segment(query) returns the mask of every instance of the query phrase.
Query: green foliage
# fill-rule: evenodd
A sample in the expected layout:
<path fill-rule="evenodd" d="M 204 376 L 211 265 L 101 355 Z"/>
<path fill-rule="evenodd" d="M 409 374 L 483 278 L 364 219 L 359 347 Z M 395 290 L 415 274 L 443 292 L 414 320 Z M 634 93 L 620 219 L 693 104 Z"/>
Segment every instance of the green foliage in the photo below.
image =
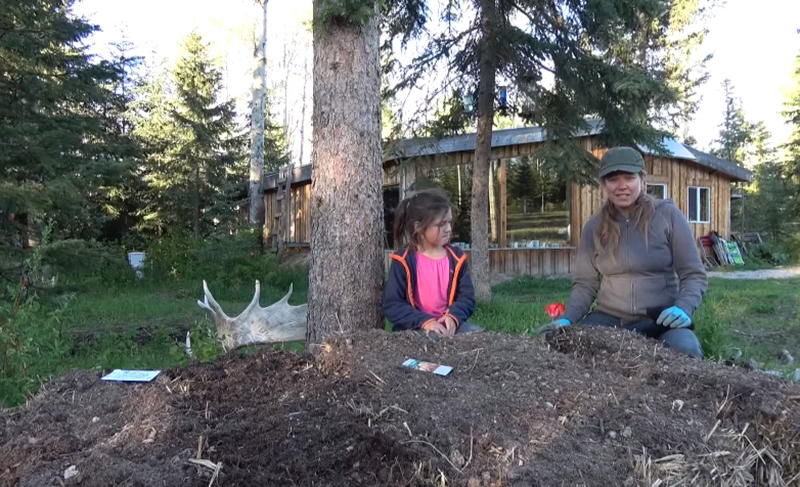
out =
<path fill-rule="evenodd" d="M 763 123 L 759 125 L 747 121 L 741 102 L 734 94 L 734 88 L 729 79 L 723 81 L 723 89 L 725 90 L 726 104 L 723 121 L 720 125 L 720 131 L 719 138 L 714 141 L 716 148 L 712 150 L 713 154 L 726 160 L 742 165 L 748 160 L 748 149 L 755 144 L 760 130 L 761 143 L 764 144 L 765 140 L 770 137 Z"/>
<path fill-rule="evenodd" d="M 27 399 L 27 392 L 37 385 L 52 364 L 41 363 L 43 359 L 52 360 L 65 356 L 69 351 L 62 335 L 62 319 L 69 297 L 64 297 L 58 301 L 57 305 L 47 308 L 41 306 L 38 298 L 36 285 L 41 281 L 40 276 L 43 254 L 39 246 L 30 253 L 25 261 L 25 268 L 19 284 L 7 286 L 6 299 L 0 301 L 0 406 L 8 406 L 17 404 Z M 43 245 L 48 242 L 52 231 L 52 222 L 44 228 L 42 238 Z"/>
<path fill-rule="evenodd" d="M 358 26 L 363 26 L 376 16 L 377 10 L 383 6 L 384 2 L 381 0 L 332 0 L 327 2 L 323 8 L 320 20 L 324 26 L 332 22 L 338 22 Z"/>
<path fill-rule="evenodd" d="M 764 244 L 753 247 L 751 251 L 754 257 L 758 259 L 766 262 L 772 265 L 778 266 L 783 265 L 789 262 L 790 258 L 788 253 L 778 245 L 770 243 L 764 243 Z"/>
<path fill-rule="evenodd" d="M 209 322 L 205 321 L 197 324 L 192 330 L 188 332 L 191 356 L 187 355 L 186 343 L 176 342 L 170 349 L 170 355 L 175 362 L 183 366 L 187 365 L 191 360 L 198 360 L 203 362 L 212 361 L 221 356 L 224 351 L 217 337 L 217 333 L 215 327 Z"/>
<path fill-rule="evenodd" d="M 174 232 L 155 241 L 147 251 L 147 265 L 146 278 L 159 282 L 191 282 L 198 286 L 205 280 L 223 296 L 231 294 L 231 290 L 252 289 L 253 281 L 258 278 L 265 285 L 287 292 L 290 284 L 294 284 L 294 294 L 303 297 L 307 291 L 307 281 L 306 268 L 286 269 L 278 266 L 274 254 L 262 254 L 256 235 L 251 231 L 243 231 L 233 235 L 225 234 L 215 234 L 204 239 L 199 239 L 187 232 Z"/>
<path fill-rule="evenodd" d="M 112 109 L 123 104 L 114 88 L 125 69 L 127 61 L 114 62 L 99 61 L 88 53 L 86 40 L 98 28 L 71 14 L 72 0 L 45 2 L 34 0 L 5 1 L 0 13 L 0 117 L 0 143 L 3 149 L 0 155 L 0 246 L 27 245 L 29 238 L 37 234 L 38 223 L 53 218 L 56 234 L 72 237 L 87 238 L 98 236 L 105 223 L 113 217 L 112 189 L 128 176 L 136 149 L 125 133 L 118 130 L 119 112 Z"/>
<path fill-rule="evenodd" d="M 706 299 L 695 313 L 692 319 L 695 326 L 695 332 L 701 344 L 706 359 L 713 360 L 717 360 L 730 358 L 730 345 L 731 341 L 730 330 L 730 324 L 722 321 L 720 310 L 720 303 Z"/>
<path fill-rule="evenodd" d="M 234 222 L 233 200 L 244 175 L 244 137 L 238 133 L 232 101 L 220 99 L 223 88 L 221 71 L 212 62 L 207 45 L 198 33 L 192 32 L 183 40 L 181 56 L 167 73 L 162 73 L 151 82 L 143 87 L 144 97 L 137 108 L 135 135 L 148 150 L 144 178 L 147 184 L 147 199 L 142 215 L 145 228 L 159 234 L 172 230 L 191 228 L 196 236 L 206 235 L 218 225 Z"/>
<path fill-rule="evenodd" d="M 586 118 L 600 118 L 605 121 L 603 142 L 610 145 L 641 143 L 657 149 L 661 147 L 664 133 L 653 128 L 656 113 L 675 104 L 678 96 L 666 81 L 665 39 L 673 34 L 661 0 L 582 2 L 531 0 L 496 4 L 492 2 L 450 2 L 442 6 L 440 18 L 434 19 L 427 10 L 430 1 L 398 1 L 387 3 L 387 13 L 384 17 L 388 32 L 383 48 L 384 69 L 391 82 L 383 96 L 392 98 L 425 83 L 435 87 L 421 102 L 417 113 L 403 123 L 418 126 L 435 137 L 455 131 L 462 131 L 479 115 L 462 100 L 477 100 L 481 60 L 488 55 L 496 59 L 497 67 L 494 77 L 497 84 L 508 86 L 510 105 L 501 109 L 547 130 L 548 138 L 539 157 L 550 162 L 554 173 L 563 179 L 587 184 L 594 180 L 596 159 L 574 143 L 572 134 L 587 129 Z M 404 63 L 396 52 L 406 47 L 412 38 L 422 47 L 411 55 L 412 62 Z M 552 74 L 555 82 L 542 82 Z M 432 115 L 430 107 L 441 111 Z"/>

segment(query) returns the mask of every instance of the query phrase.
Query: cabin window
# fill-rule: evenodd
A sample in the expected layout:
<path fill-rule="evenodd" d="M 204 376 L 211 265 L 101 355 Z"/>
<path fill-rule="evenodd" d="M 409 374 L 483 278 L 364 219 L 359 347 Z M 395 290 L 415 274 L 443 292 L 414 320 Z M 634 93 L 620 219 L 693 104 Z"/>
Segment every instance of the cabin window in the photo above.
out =
<path fill-rule="evenodd" d="M 653 197 L 657 199 L 667 199 L 667 184 L 652 184 L 648 183 L 646 189 L 648 194 Z"/>
<path fill-rule="evenodd" d="M 695 223 L 710 223 L 710 187 L 696 187 L 690 186 L 688 189 L 688 221 Z"/>
<path fill-rule="evenodd" d="M 516 248 L 562 247 L 570 245 L 570 217 L 567 181 L 556 173 L 543 159 L 531 156 L 509 158 L 507 174 L 507 238 L 509 247 Z"/>

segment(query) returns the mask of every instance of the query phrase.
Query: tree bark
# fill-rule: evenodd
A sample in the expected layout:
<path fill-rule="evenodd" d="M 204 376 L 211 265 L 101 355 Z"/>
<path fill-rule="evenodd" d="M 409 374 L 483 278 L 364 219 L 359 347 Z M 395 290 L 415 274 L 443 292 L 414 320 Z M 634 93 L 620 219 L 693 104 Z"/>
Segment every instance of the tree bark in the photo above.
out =
<path fill-rule="evenodd" d="M 321 19 L 331 0 L 314 0 L 313 125 L 311 227 L 311 266 L 309 276 L 309 316 L 306 349 L 316 354 L 324 338 L 338 332 L 383 327 L 381 307 L 384 271 L 383 238 L 380 79 L 379 50 L 379 29 L 377 7 L 374 16 L 361 27 L 336 17 L 324 25 Z"/>
<path fill-rule="evenodd" d="M 264 228 L 265 210 L 263 192 L 264 144 L 266 109 L 266 46 L 267 8 L 268 0 L 256 0 L 262 7 L 262 13 L 260 38 L 254 48 L 254 64 L 252 88 L 252 96 L 250 142 L 250 176 L 248 192 L 249 204 L 249 220 L 251 225 Z"/>
<path fill-rule="evenodd" d="M 481 0 L 481 29 L 478 101 L 478 118 L 473 176 L 471 218 L 471 276 L 474 283 L 476 298 L 480 300 L 490 300 L 491 296 L 488 236 L 489 168 L 493 122 L 496 63 L 492 41 L 493 32 L 497 17 L 496 0 Z"/>

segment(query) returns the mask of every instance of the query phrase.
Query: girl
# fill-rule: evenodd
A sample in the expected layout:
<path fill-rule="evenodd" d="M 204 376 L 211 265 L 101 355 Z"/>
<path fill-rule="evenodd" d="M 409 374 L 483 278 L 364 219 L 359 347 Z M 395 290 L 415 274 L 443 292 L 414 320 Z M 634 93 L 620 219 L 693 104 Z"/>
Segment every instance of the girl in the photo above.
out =
<path fill-rule="evenodd" d="M 455 334 L 483 330 L 467 321 L 475 310 L 474 290 L 467 268 L 466 257 L 460 249 L 449 245 L 452 223 L 452 205 L 443 191 L 435 189 L 419 192 L 401 202 L 396 211 L 394 229 L 395 240 L 400 250 L 392 254 L 390 273 L 385 289 L 383 312 L 395 330 L 422 330 L 434 336 L 451 336 Z"/>
<path fill-rule="evenodd" d="M 543 328 L 544 333 L 575 323 L 626 328 L 660 340 L 667 346 L 688 355 L 703 357 L 701 346 L 693 331 L 691 316 L 698 307 L 707 288 L 707 276 L 686 218 L 671 200 L 655 200 L 646 193 L 644 161 L 638 151 L 628 146 L 610 149 L 602 158 L 599 176 L 607 198 L 600 212 L 589 220 L 583 228 L 573 280 L 573 288 L 564 316 Z M 589 312 L 596 299 L 596 308 Z"/>

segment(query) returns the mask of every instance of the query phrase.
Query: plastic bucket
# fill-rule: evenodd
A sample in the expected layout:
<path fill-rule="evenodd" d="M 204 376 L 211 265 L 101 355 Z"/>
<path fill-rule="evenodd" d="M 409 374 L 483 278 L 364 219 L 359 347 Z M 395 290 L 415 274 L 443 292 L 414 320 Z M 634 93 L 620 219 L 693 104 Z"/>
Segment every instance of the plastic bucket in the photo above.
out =
<path fill-rule="evenodd" d="M 130 265 L 135 272 L 136 277 L 140 280 L 143 276 L 143 272 L 145 264 L 145 252 L 128 252 L 128 261 Z"/>

